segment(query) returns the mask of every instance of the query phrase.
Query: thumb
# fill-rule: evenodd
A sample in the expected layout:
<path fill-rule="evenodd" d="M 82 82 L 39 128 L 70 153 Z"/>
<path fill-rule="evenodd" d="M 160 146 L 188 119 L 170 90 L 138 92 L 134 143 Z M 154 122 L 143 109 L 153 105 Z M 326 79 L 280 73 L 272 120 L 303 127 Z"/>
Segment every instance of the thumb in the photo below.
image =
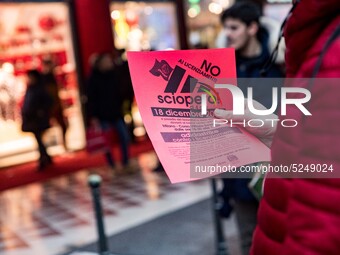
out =
<path fill-rule="evenodd" d="M 215 117 L 220 118 L 226 119 L 230 119 L 232 116 L 232 111 L 222 110 L 224 109 L 215 109 L 214 112 Z"/>
<path fill-rule="evenodd" d="M 234 116 L 233 111 L 229 110 L 217 109 L 215 109 L 214 114 L 217 118 L 230 119 L 232 119 L 234 121 L 242 121 L 246 119 L 247 119 L 248 116 L 242 115 L 235 115 Z"/>

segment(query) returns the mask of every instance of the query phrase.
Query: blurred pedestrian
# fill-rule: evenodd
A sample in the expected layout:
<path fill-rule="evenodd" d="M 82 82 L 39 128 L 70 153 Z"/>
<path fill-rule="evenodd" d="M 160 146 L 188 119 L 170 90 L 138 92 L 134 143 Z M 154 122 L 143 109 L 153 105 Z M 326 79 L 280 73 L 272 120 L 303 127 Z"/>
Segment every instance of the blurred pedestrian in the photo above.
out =
<path fill-rule="evenodd" d="M 32 132 L 37 142 L 40 155 L 39 160 L 39 164 L 38 171 L 42 170 L 53 162 L 47 151 L 42 139 L 42 137 L 46 129 L 50 128 L 50 119 L 53 100 L 48 93 L 43 85 L 42 76 L 40 72 L 36 70 L 31 70 L 27 72 L 27 89 L 25 94 L 24 99 L 22 110 L 22 130 L 25 132 Z"/>
<path fill-rule="evenodd" d="M 45 86 L 47 91 L 53 100 L 53 104 L 51 112 L 51 117 L 52 121 L 56 122 L 61 127 L 62 133 L 63 145 L 65 149 L 67 151 L 67 147 L 66 134 L 68 126 L 68 122 L 65 116 L 64 116 L 62 104 L 61 100 L 59 96 L 59 92 L 58 83 L 54 74 L 54 65 L 53 61 L 49 59 L 45 59 L 42 63 L 42 77 L 44 85 Z"/>
<path fill-rule="evenodd" d="M 124 117 L 128 116 L 130 120 L 128 124 L 129 135 L 133 144 L 136 140 L 136 138 L 133 132 L 134 132 L 135 127 L 132 114 L 132 106 L 134 102 L 134 94 L 130 73 L 128 63 L 126 57 L 126 53 L 125 49 L 119 49 L 121 50 L 117 50 L 118 55 L 116 59 L 115 60 L 116 67 L 117 69 L 118 81 L 120 85 L 120 89 L 123 101 L 122 108 L 122 113 Z"/>
<path fill-rule="evenodd" d="M 340 255 L 340 206 L 338 202 L 340 195 L 340 179 L 336 178 L 281 178 L 277 175 L 265 179 L 263 199 L 261 201 L 258 216 L 258 225 L 255 231 L 252 248 L 250 254 L 255 255 Z M 299 124 L 293 128 L 289 128 L 278 125 L 276 132 L 274 127 L 256 128 L 247 127 L 248 131 L 261 138 L 267 140 L 266 144 L 271 148 L 272 159 L 271 163 L 273 167 L 282 165 L 287 166 L 301 163 L 304 167 L 309 167 L 311 163 L 318 164 L 332 168 L 337 178 L 340 167 L 340 151 L 338 147 L 340 140 L 339 132 L 340 128 L 339 101 L 340 88 L 338 83 L 330 82 L 325 79 L 321 82 L 309 82 L 307 86 L 312 96 L 308 106 L 313 116 L 305 116 L 292 105 L 288 105 L 285 118 L 297 120 Z M 286 55 L 287 77 L 294 78 L 340 78 L 340 6 L 338 0 L 319 1 L 315 0 L 294 1 L 294 6 L 285 26 L 284 32 L 287 50 Z M 219 110 L 215 112 L 217 117 L 238 121 L 246 116 L 233 116 L 230 111 Z"/>
<path fill-rule="evenodd" d="M 108 131 L 112 128 L 117 132 L 119 139 L 122 156 L 122 162 L 123 168 L 128 169 L 129 167 L 129 137 L 126 125 L 125 124 L 122 113 L 122 106 L 123 100 L 117 72 L 114 65 L 112 57 L 109 53 L 103 53 L 97 55 L 93 65 L 92 71 L 88 83 L 88 103 L 87 112 L 91 124 L 95 126 L 100 126 L 103 131 Z M 105 154 L 107 162 L 113 168 L 117 167 L 111 151 L 107 151 Z"/>
<path fill-rule="evenodd" d="M 261 10 L 257 4 L 249 1 L 236 2 L 236 3 L 221 14 L 221 21 L 225 32 L 227 47 L 235 48 L 236 56 L 236 69 L 238 78 L 261 78 L 261 71 L 268 60 L 270 56 L 269 47 L 269 32 L 260 24 Z M 241 241 L 242 251 L 244 255 L 249 254 L 253 234 L 256 224 L 256 218 L 258 206 L 258 201 L 247 186 L 251 179 L 247 178 L 229 179 L 225 178 L 223 181 L 223 188 L 220 194 L 223 199 L 223 204 L 220 211 L 222 217 L 229 217 L 232 210 L 235 210 Z M 272 87 L 278 84 L 261 84 L 261 86 L 255 86 L 253 98 L 269 108 L 272 103 Z M 266 73 L 266 77 L 274 77 L 278 78 L 283 76 L 280 67 L 274 64 L 270 70 Z M 250 83 L 248 79 L 237 79 L 237 86 L 242 90 L 245 96 L 247 96 L 247 89 Z"/>

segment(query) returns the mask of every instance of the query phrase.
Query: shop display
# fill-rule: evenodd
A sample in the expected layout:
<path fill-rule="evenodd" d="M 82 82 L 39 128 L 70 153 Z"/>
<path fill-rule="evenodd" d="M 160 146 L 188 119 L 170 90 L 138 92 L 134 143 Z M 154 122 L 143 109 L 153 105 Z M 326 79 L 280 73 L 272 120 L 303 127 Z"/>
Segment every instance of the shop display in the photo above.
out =
<path fill-rule="evenodd" d="M 112 2 L 110 8 L 116 48 L 120 49 L 124 48 L 128 50 L 152 50 L 175 49 L 179 49 L 177 16 L 174 2 L 147 2 L 149 3 L 135 1 L 123 3 Z"/>
<path fill-rule="evenodd" d="M 20 108 L 26 89 L 26 72 L 31 69 L 42 70 L 42 62 L 47 59 L 53 62 L 55 76 L 57 81 L 59 93 L 63 108 L 63 114 L 70 124 L 67 133 L 69 148 L 74 149 L 82 148 L 84 144 L 82 119 L 78 95 L 78 87 L 76 77 L 68 7 L 65 3 L 0 3 L 0 151 L 1 167 L 7 155 L 14 155 L 16 151 L 30 151 L 36 147 L 29 134 L 20 132 L 21 123 Z M 45 139 L 51 147 L 60 145 L 61 141 L 59 127 L 54 126 L 47 133 Z M 10 146 L 14 141 L 17 148 Z M 19 142 L 23 139 L 30 142 Z"/>
<path fill-rule="evenodd" d="M 20 114 L 18 106 L 18 98 L 20 98 L 20 94 L 19 87 L 23 88 L 22 83 L 20 87 L 20 81 L 16 79 L 14 75 L 10 70 L 14 67 L 8 63 L 7 65 L 0 69 L 0 120 L 5 121 L 15 121 L 20 119 Z"/>

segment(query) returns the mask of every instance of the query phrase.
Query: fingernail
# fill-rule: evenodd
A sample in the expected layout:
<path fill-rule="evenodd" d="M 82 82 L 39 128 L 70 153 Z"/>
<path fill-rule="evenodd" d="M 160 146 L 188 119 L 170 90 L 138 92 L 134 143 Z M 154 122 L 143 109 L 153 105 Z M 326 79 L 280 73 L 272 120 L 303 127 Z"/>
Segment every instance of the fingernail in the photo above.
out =
<path fill-rule="evenodd" d="M 219 117 L 223 116 L 223 115 L 225 111 L 221 109 L 215 109 L 214 114 L 214 115 Z"/>

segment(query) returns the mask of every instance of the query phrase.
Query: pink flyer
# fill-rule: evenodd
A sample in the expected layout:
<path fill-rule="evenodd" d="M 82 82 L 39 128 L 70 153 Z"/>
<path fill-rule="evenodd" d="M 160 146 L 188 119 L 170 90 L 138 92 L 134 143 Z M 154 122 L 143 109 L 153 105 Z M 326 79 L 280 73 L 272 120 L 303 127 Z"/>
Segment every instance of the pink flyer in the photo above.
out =
<path fill-rule="evenodd" d="M 236 127 L 221 126 L 213 127 L 212 122 L 214 118 L 213 113 L 214 108 L 230 108 L 232 104 L 231 94 L 214 88 L 214 84 L 219 83 L 223 79 L 227 79 L 236 86 L 235 54 L 233 49 L 210 49 L 205 50 L 154 51 L 150 52 L 128 52 L 128 59 L 131 77 L 137 102 L 145 127 L 160 161 L 172 183 L 190 181 L 213 176 L 219 173 L 202 170 L 210 166 L 223 165 L 224 169 L 231 166 L 236 167 L 251 163 L 270 160 L 269 149 L 253 136 Z"/>

